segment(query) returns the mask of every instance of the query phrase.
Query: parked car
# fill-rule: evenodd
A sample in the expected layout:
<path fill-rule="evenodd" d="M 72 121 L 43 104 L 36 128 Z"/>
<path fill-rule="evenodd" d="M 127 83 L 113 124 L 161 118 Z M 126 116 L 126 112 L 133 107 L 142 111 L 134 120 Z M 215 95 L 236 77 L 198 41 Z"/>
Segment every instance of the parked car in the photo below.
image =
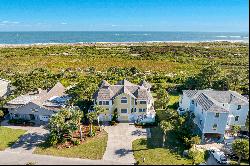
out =
<path fill-rule="evenodd" d="M 220 150 L 215 148 L 211 148 L 209 151 L 212 156 L 213 154 L 213 156 L 216 160 L 218 163 L 223 164 L 227 164 L 227 158 L 225 154 L 223 153 L 225 152 L 220 151 Z"/>

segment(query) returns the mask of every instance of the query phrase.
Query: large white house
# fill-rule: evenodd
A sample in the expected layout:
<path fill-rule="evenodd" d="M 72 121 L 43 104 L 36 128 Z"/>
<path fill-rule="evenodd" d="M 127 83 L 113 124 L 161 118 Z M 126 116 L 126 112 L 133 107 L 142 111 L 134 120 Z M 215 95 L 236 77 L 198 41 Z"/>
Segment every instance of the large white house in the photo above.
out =
<path fill-rule="evenodd" d="M 93 97 L 95 105 L 98 105 L 106 108 L 106 112 L 102 113 L 99 117 L 101 121 L 110 121 L 115 111 L 117 111 L 118 115 L 118 121 L 128 121 L 145 120 L 154 121 L 155 114 L 154 105 L 154 101 L 152 95 L 150 91 L 151 86 L 148 82 L 142 81 L 138 86 L 126 80 L 119 81 L 116 85 L 110 85 L 107 81 L 103 80 L 99 86 L 99 89 L 94 93 Z"/>
<path fill-rule="evenodd" d="M 0 78 L 0 100 L 5 98 L 9 93 L 10 91 L 10 81 L 3 79 Z"/>
<path fill-rule="evenodd" d="M 234 91 L 218 91 L 209 89 L 207 90 L 183 90 L 183 94 L 180 98 L 178 112 L 181 114 L 187 111 L 192 111 L 195 115 L 194 121 L 197 125 L 202 133 L 202 140 L 206 140 L 211 138 L 216 137 L 220 140 L 223 140 L 224 134 L 228 132 L 232 125 L 238 125 L 243 128 L 245 125 L 247 116 L 249 112 L 249 103 L 248 99 L 238 93 Z"/>

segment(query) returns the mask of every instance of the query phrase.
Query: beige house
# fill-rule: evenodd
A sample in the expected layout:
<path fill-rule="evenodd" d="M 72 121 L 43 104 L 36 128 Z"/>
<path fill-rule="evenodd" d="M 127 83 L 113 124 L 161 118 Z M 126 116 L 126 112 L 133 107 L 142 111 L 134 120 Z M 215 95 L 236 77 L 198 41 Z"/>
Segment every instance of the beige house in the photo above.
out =
<path fill-rule="evenodd" d="M 0 78 L 0 100 L 5 98 L 9 93 L 10 91 L 10 81 L 3 79 Z"/>
<path fill-rule="evenodd" d="M 101 121 L 110 121 L 115 111 L 117 111 L 118 115 L 118 121 L 135 121 L 139 119 L 143 119 L 148 118 L 154 119 L 155 114 L 154 105 L 154 101 L 152 95 L 150 91 L 151 85 L 145 81 L 142 81 L 138 86 L 126 80 L 119 81 L 116 85 L 110 85 L 107 81 L 103 80 L 99 86 L 99 89 L 93 94 L 94 103 L 103 107 L 106 108 L 106 112 L 102 113 L 99 117 Z"/>
<path fill-rule="evenodd" d="M 8 108 L 9 114 L 11 119 L 20 119 L 31 120 L 37 122 L 47 122 L 52 115 L 56 113 L 60 110 L 65 107 L 67 102 L 70 98 L 67 94 L 65 94 L 66 89 L 61 83 L 57 83 L 54 87 L 49 90 L 43 90 L 39 89 L 38 91 L 28 93 L 24 95 L 19 96 L 16 98 L 6 103 L 5 108 Z"/>

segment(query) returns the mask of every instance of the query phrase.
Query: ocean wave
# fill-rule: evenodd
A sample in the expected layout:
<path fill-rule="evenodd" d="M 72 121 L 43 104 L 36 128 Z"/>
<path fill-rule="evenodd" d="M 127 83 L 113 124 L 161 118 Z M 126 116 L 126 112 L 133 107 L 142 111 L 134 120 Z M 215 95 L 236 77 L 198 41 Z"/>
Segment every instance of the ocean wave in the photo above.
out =
<path fill-rule="evenodd" d="M 226 38 L 228 36 L 215 36 L 218 38 Z"/>
<path fill-rule="evenodd" d="M 228 37 L 235 38 L 241 38 L 241 36 L 230 36 Z"/>

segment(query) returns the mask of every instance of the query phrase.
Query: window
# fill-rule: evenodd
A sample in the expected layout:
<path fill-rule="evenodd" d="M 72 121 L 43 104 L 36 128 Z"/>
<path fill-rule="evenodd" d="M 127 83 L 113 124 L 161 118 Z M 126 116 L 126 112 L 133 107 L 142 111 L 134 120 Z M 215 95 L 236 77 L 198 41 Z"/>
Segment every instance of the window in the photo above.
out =
<path fill-rule="evenodd" d="M 136 108 L 134 108 L 134 112 L 136 112 Z"/>
<path fill-rule="evenodd" d="M 146 101 L 140 101 L 140 104 L 146 104 Z"/>
<path fill-rule="evenodd" d="M 190 101 L 193 103 L 191 104 L 194 104 L 194 100 Z"/>
<path fill-rule="evenodd" d="M 235 121 L 239 121 L 239 116 L 235 116 Z"/>
<path fill-rule="evenodd" d="M 127 98 L 126 97 L 122 97 L 121 99 L 121 103 L 127 103 Z"/>
<path fill-rule="evenodd" d="M 106 111 L 109 111 L 109 108 L 106 108 Z"/>
<path fill-rule="evenodd" d="M 127 109 L 121 109 L 121 113 L 127 113 Z"/>
<path fill-rule="evenodd" d="M 99 105 L 109 105 L 109 101 L 99 101 Z"/>
<path fill-rule="evenodd" d="M 203 113 L 203 108 L 202 110 L 202 115 Z"/>
<path fill-rule="evenodd" d="M 220 114 L 218 112 L 217 114 L 216 112 L 215 117 L 218 118 Z"/>
<path fill-rule="evenodd" d="M 197 108 L 197 104 L 196 102 L 196 106 Z"/>
<path fill-rule="evenodd" d="M 214 124 L 213 126 L 213 130 L 216 130 L 217 128 L 217 124 Z"/>
<path fill-rule="evenodd" d="M 146 112 L 146 109 L 145 108 L 141 109 L 140 107 L 139 112 Z"/>
<path fill-rule="evenodd" d="M 237 110 L 241 109 L 241 105 L 238 105 L 238 106 Z"/>
<path fill-rule="evenodd" d="M 137 105 L 137 100 L 135 98 L 135 105 Z"/>

